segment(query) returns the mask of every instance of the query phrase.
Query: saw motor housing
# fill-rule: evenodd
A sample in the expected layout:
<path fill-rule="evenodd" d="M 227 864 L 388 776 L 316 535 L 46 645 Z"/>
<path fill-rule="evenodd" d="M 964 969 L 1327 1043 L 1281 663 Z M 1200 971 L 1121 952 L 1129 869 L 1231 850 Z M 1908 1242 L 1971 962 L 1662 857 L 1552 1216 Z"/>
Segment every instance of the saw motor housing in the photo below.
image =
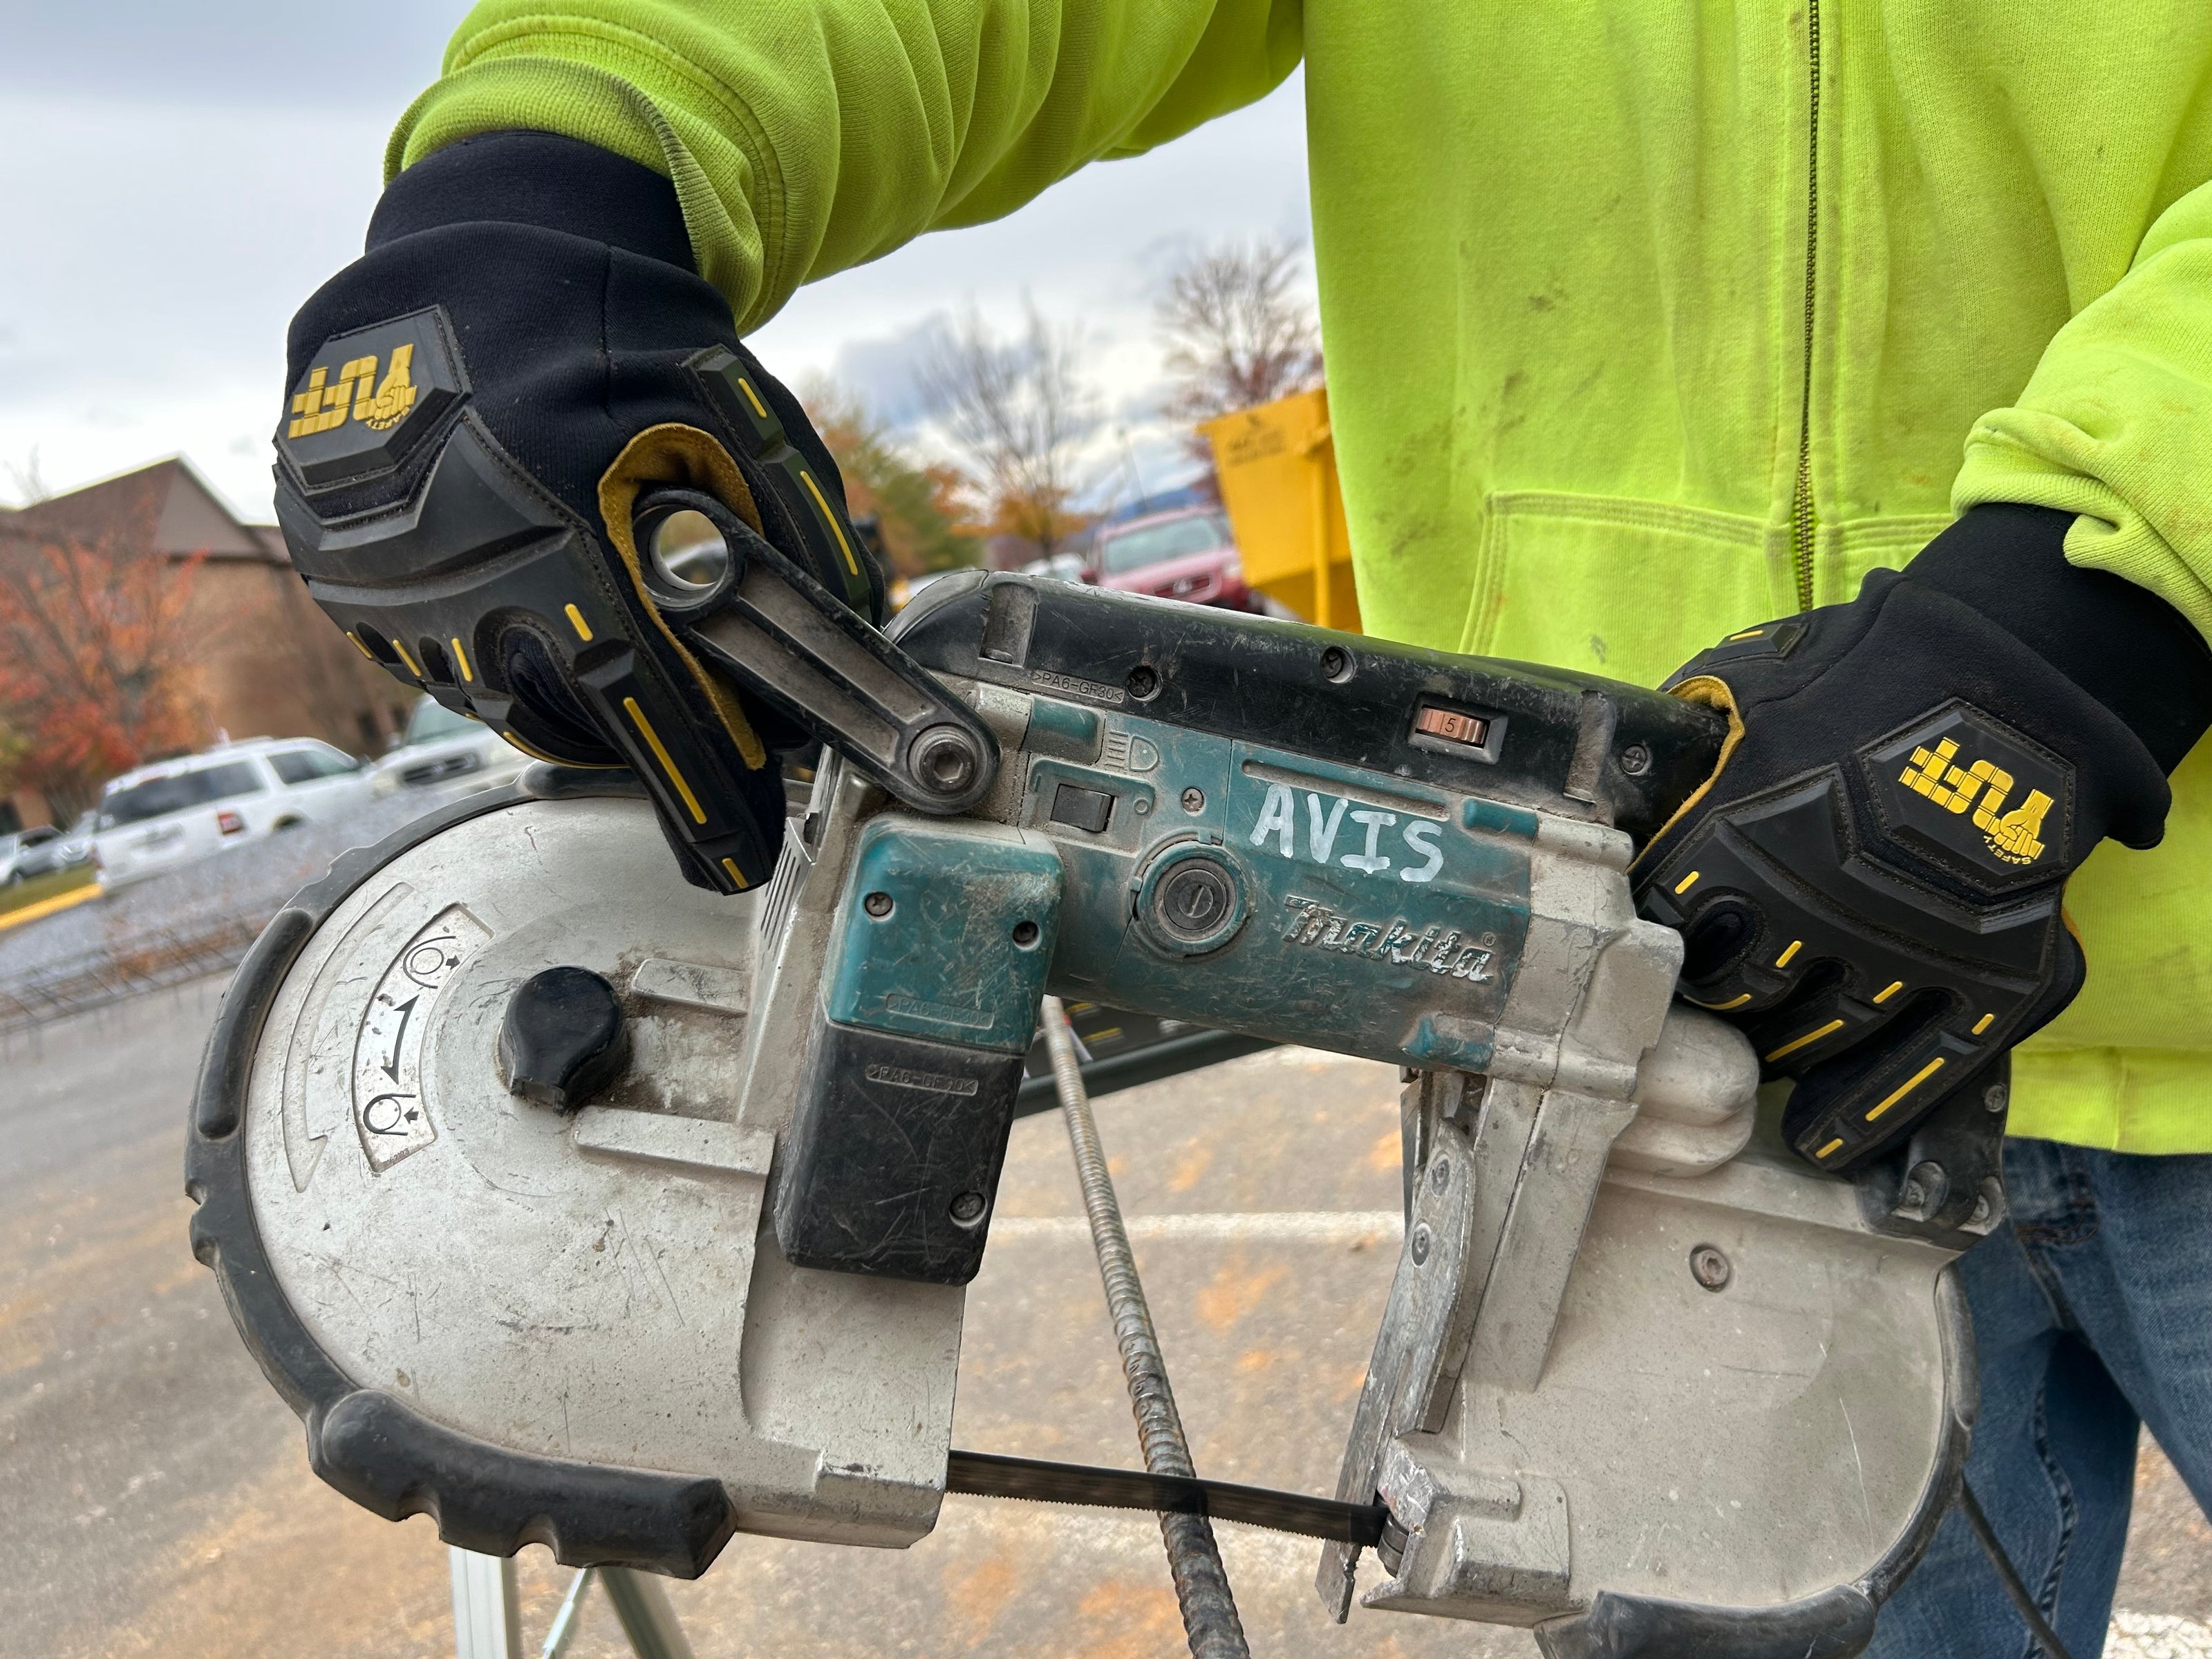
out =
<path fill-rule="evenodd" d="M 1721 736 L 1707 711 L 1635 688 L 1010 574 L 937 582 L 892 629 L 896 644 L 975 713 L 1000 750 L 991 790 L 958 817 L 912 811 L 862 769 L 827 757 L 766 890 L 715 896 L 667 870 L 636 786 L 550 769 L 342 864 L 276 920 L 242 969 L 210 1045 L 190 1152 L 196 1239 L 264 1370 L 306 1420 L 317 1472 L 380 1514 L 434 1511 L 448 1540 L 495 1553 L 543 1540 L 565 1559 L 700 1572 L 735 1531 L 900 1546 L 933 1527 L 945 1486 L 964 1291 L 987 1248 L 999 1165 L 1044 993 L 1390 1063 L 1406 1070 L 1407 1236 L 1338 1494 L 1388 1502 L 1404 1534 L 1374 1605 L 1533 1626 L 1554 1654 L 1806 1651 L 1806 1633 L 1856 1630 L 1923 1546 L 1955 1481 L 1972 1393 L 1950 1260 L 1972 1235 L 1914 1226 L 1894 1193 L 1809 1170 L 1758 1132 L 1756 1060 L 1732 1028 L 1673 999 L 1680 938 L 1635 915 L 1626 873 L 1635 846 L 1713 769 Z M 557 967 L 605 981 L 629 1044 L 611 1082 L 562 1108 L 514 1091 L 501 1072 L 501 1030 L 522 987 Z M 1352 1551 L 1329 1547 L 1322 1598 L 1340 1618 L 1352 1596 Z"/>

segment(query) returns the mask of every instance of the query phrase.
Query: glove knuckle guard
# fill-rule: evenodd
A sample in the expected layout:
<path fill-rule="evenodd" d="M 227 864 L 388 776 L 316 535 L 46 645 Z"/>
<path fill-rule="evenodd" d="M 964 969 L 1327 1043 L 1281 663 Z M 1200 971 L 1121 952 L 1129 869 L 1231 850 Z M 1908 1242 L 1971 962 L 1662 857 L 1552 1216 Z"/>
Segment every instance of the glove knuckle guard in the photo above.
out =
<path fill-rule="evenodd" d="M 437 304 L 326 338 L 294 382 L 277 434 L 277 515 L 294 561 L 317 602 L 372 660 L 454 711 L 475 715 L 531 754 L 574 766 L 628 766 L 646 783 L 688 878 L 722 891 L 742 890 L 766 879 L 776 855 L 783 813 L 779 777 L 730 689 L 713 684 L 659 619 L 650 597 L 585 515 L 532 476 L 486 422 L 449 314 Z M 714 434 L 695 435 L 727 447 L 766 536 L 862 615 L 881 615 L 881 574 L 841 517 L 841 492 L 793 444 L 757 373 L 738 352 L 713 345 L 681 362 L 681 387 Z"/>
<path fill-rule="evenodd" d="M 1891 1146 L 1950 1092 L 2057 1012 L 2080 984 L 2063 956 L 2063 883 L 2100 836 L 2084 820 L 2079 766 L 1967 696 L 1941 695 L 1948 683 L 1968 684 L 1987 702 L 1987 676 L 1885 674 L 1901 641 L 1838 608 L 1735 635 L 1678 672 L 1668 688 L 1725 703 L 1741 732 L 1705 790 L 1648 846 L 1637 870 L 1640 911 L 1686 933 L 1683 994 L 1745 1027 L 1769 1076 L 1797 1079 L 1784 1126 L 1798 1152 L 1824 1168 L 1848 1169 Z"/>

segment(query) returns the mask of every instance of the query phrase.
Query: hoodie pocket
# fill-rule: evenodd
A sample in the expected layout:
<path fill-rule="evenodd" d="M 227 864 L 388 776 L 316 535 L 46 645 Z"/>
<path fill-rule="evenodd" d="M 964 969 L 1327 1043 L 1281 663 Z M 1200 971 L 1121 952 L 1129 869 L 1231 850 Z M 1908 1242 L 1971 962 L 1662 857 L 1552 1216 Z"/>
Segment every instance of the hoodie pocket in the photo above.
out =
<path fill-rule="evenodd" d="M 1690 656 L 1735 629 L 1796 610 L 1787 535 L 1749 517 L 1628 499 L 1520 491 L 1492 496 L 1486 504 L 1481 555 L 1461 648 L 1471 653 L 1563 667 L 1641 684 L 1656 684 Z"/>

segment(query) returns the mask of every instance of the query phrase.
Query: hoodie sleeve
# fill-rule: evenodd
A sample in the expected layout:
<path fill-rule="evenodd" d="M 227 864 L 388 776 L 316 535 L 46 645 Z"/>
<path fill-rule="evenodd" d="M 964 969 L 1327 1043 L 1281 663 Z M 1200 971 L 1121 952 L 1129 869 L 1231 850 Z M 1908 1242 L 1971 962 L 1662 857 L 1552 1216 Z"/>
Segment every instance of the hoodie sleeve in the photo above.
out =
<path fill-rule="evenodd" d="M 678 191 L 700 271 L 726 294 L 743 333 L 769 319 L 802 283 L 878 258 L 926 231 L 1002 217 L 1088 161 L 1139 153 L 1265 94 L 1291 73 L 1303 49 L 1300 0 L 484 0 L 465 19 L 447 50 L 441 76 L 403 116 L 386 151 L 386 178 L 442 146 L 480 132 L 519 128 L 550 131 L 598 144 L 668 174 Z"/>
<path fill-rule="evenodd" d="M 2124 278 L 2076 313 L 2053 337 L 2024 391 L 2012 406 L 1990 412 L 1974 424 L 1952 496 L 1955 511 L 1995 501 L 2045 506 L 2080 515 L 2067 538 L 2069 561 L 2116 574 L 2158 594 L 2212 638 L 2212 182 L 2181 196 L 2154 222 Z"/>

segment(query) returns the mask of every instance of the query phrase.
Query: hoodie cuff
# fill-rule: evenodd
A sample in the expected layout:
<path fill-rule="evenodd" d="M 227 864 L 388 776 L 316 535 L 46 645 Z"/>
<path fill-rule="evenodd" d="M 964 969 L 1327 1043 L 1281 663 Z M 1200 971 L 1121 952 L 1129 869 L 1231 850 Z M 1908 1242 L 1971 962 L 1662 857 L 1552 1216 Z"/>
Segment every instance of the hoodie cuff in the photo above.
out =
<path fill-rule="evenodd" d="M 516 223 L 561 232 L 611 246 L 696 273 L 692 250 L 675 186 L 667 177 L 641 163 L 583 141 L 542 131 L 509 130 L 462 139 L 434 151 L 399 173 L 386 188 L 371 219 L 366 245 L 368 252 L 416 232 L 471 222 Z"/>
<path fill-rule="evenodd" d="M 1971 508 L 1921 551 L 1906 568 L 1906 578 L 1969 605 L 2033 650 L 2131 728 L 2168 775 L 2212 723 L 2212 650 L 2189 619 L 2152 591 L 2106 571 L 2069 562 L 2065 549 L 2075 514 L 2048 507 L 1988 502 Z"/>

